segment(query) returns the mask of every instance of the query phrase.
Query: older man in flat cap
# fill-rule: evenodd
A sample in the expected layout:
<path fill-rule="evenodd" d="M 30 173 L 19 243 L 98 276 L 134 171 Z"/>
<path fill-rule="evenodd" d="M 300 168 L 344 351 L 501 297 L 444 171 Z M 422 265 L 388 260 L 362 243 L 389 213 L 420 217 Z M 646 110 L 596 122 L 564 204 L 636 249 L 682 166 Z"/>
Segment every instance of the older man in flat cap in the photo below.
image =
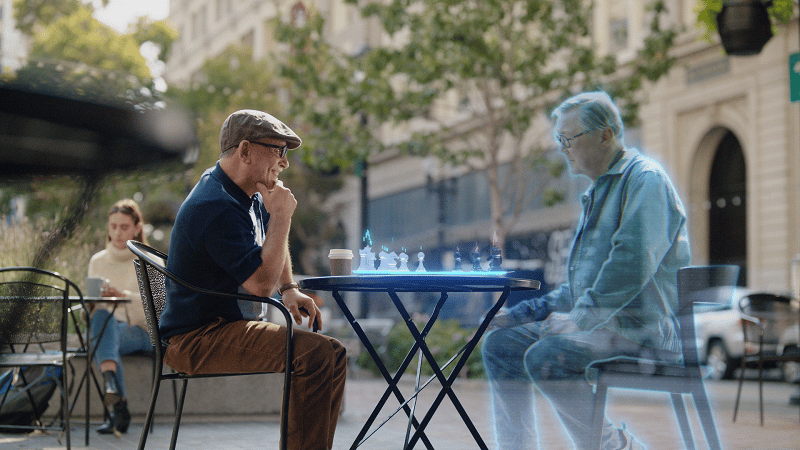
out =
<path fill-rule="evenodd" d="M 220 135 L 221 156 L 215 167 L 206 170 L 179 210 L 171 236 L 168 267 L 176 275 L 199 287 L 234 293 L 243 291 L 267 297 L 277 290 L 299 326 L 307 316 L 309 329 L 315 321 L 321 328 L 321 314 L 313 300 L 299 291 L 292 277 L 292 266 L 288 249 L 288 238 L 291 219 L 298 202 L 278 177 L 288 167 L 287 150 L 299 147 L 302 141 L 291 129 L 275 117 L 260 111 L 242 110 L 231 114 L 223 124 Z M 163 338 L 168 344 L 164 362 L 175 370 L 191 374 L 223 372 L 283 372 L 285 364 L 285 327 L 261 321 L 248 321 L 237 303 L 194 293 L 171 282 L 168 286 L 167 302 L 160 323 Z M 346 374 L 344 347 L 333 338 L 299 329 L 294 332 L 294 370 L 289 408 L 287 445 L 292 449 L 331 449 L 343 393 Z"/>

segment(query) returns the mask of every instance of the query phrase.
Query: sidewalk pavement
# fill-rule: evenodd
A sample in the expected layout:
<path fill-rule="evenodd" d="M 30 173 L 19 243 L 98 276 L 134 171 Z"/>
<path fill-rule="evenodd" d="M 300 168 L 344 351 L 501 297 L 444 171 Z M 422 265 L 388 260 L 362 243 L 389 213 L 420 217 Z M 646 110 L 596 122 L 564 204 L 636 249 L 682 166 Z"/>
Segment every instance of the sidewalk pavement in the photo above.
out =
<path fill-rule="evenodd" d="M 800 448 L 800 414 L 797 406 L 789 405 L 788 400 L 798 387 L 775 381 L 766 382 L 764 392 L 765 426 L 759 426 L 757 381 L 746 381 L 742 394 L 743 398 L 736 424 L 731 421 L 738 382 L 734 381 L 707 381 L 706 387 L 715 412 L 715 419 L 724 450 L 796 450 Z M 211 450 L 278 449 L 278 418 L 274 416 L 185 416 L 181 426 L 177 448 Z M 610 390 L 607 412 L 609 418 L 618 427 L 623 421 L 629 430 L 651 450 L 684 449 L 669 396 L 665 394 L 627 390 Z M 381 380 L 356 374 L 348 380 L 345 397 L 345 409 L 338 426 L 334 446 L 335 450 L 348 450 L 387 385 Z M 446 396 L 427 430 L 427 434 L 436 449 L 478 449 L 477 445 L 449 400 Z M 454 390 L 489 447 L 493 448 L 488 388 L 485 380 L 458 380 Z M 129 431 L 121 437 L 102 436 L 91 430 L 90 447 L 85 447 L 82 423 L 73 424 L 72 448 L 91 450 L 131 450 L 137 448 L 143 417 L 135 417 Z M 539 448 L 560 450 L 573 448 L 548 402 L 541 396 L 536 397 L 537 428 L 539 432 Z M 402 448 L 407 426 L 401 412 L 361 446 L 359 449 L 398 450 Z M 66 448 L 58 443 L 55 434 L 34 436 L 0 433 L 0 450 L 54 450 Z M 154 431 L 148 438 L 147 449 L 166 449 L 169 445 L 171 430 L 171 417 L 157 417 Z M 708 449 L 691 402 L 687 402 L 691 424 L 698 450 Z M 434 382 L 421 394 L 416 415 L 421 418 L 435 395 L 439 385 Z M 399 405 L 392 396 L 376 422 L 381 421 Z M 406 394 L 413 387 L 404 381 L 400 386 Z M 421 443 L 416 448 L 425 448 Z"/>

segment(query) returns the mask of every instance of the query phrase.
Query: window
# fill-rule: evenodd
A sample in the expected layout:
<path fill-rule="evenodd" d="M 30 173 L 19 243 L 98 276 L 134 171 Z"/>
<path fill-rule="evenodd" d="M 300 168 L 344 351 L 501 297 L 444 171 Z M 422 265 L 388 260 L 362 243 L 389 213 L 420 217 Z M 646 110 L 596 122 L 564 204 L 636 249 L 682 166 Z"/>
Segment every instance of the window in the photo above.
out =
<path fill-rule="evenodd" d="M 628 47 L 628 22 L 627 18 L 619 18 L 610 20 L 610 51 L 615 52 L 623 50 Z"/>

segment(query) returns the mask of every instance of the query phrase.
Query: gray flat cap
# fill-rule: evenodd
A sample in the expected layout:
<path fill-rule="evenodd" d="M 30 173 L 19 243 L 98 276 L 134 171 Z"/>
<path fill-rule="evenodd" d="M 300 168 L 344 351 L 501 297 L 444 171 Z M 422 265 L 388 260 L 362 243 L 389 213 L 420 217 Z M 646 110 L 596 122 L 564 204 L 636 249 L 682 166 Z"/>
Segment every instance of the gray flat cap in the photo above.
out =
<path fill-rule="evenodd" d="M 267 137 L 285 140 L 289 149 L 294 149 L 300 146 L 303 141 L 284 123 L 271 115 L 261 111 L 253 110 L 241 110 L 231 114 L 223 123 L 220 134 L 220 149 L 224 151 L 239 144 L 243 140 L 253 140 Z"/>

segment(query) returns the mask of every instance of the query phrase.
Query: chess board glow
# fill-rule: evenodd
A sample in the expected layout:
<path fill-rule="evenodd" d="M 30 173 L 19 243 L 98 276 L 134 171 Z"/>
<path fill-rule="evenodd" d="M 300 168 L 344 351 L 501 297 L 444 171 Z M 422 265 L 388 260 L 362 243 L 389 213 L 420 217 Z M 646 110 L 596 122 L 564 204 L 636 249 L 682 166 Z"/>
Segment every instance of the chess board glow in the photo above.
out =
<path fill-rule="evenodd" d="M 454 271 L 432 272 L 417 272 L 393 270 L 389 271 L 373 270 L 355 270 L 352 272 L 356 275 L 401 275 L 405 276 L 409 275 L 418 276 L 493 276 L 504 276 L 509 273 L 506 271 Z"/>

